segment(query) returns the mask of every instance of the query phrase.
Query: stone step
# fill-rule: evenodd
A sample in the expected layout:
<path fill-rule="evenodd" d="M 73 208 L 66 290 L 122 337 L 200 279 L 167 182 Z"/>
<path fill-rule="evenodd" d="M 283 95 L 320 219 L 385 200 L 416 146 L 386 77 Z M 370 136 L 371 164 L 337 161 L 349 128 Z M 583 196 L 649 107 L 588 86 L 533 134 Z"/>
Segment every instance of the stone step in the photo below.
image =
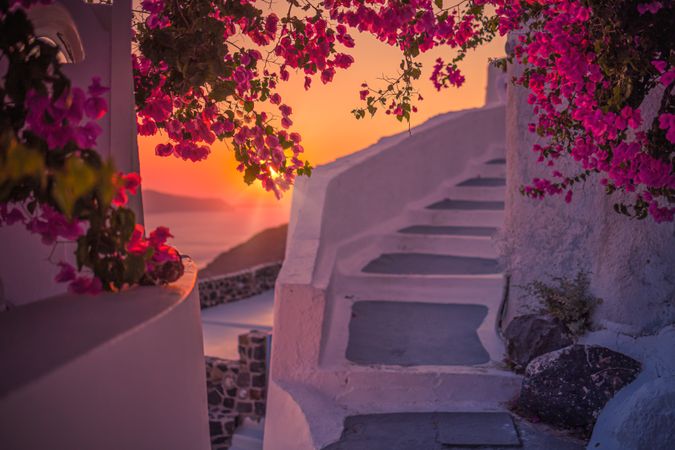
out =
<path fill-rule="evenodd" d="M 385 412 L 397 410 L 428 408 L 433 405 L 434 410 L 458 410 L 470 408 L 497 408 L 513 399 L 519 391 L 523 378 L 492 363 L 482 366 L 414 366 L 410 367 L 379 365 L 356 365 L 352 363 L 348 368 L 329 372 L 330 379 L 342 383 L 342 389 L 337 387 L 339 393 L 335 400 L 339 406 L 347 407 L 352 411 Z"/>
<path fill-rule="evenodd" d="M 499 230 L 494 227 L 466 226 L 443 226 L 421 225 L 413 225 L 399 230 L 399 233 L 417 235 L 425 235 L 425 237 L 434 236 L 460 236 L 491 237 Z"/>
<path fill-rule="evenodd" d="M 505 178 L 501 177 L 473 177 L 475 178 L 470 178 L 459 183 L 457 186 L 478 187 L 493 187 L 506 186 L 506 182 Z"/>
<path fill-rule="evenodd" d="M 506 175 L 506 166 L 502 164 L 486 164 L 480 164 L 474 165 L 469 168 L 468 173 L 472 174 L 477 177 L 500 178 L 504 178 Z"/>
<path fill-rule="evenodd" d="M 443 190 L 448 198 L 453 199 L 485 201 L 504 201 L 506 194 L 506 190 L 504 186 L 489 187 L 481 186 L 463 186 L 449 185 Z"/>
<path fill-rule="evenodd" d="M 424 303 L 416 302 L 362 301 L 353 304 L 349 332 L 349 338 L 346 354 L 347 359 L 357 364 L 374 364 L 407 366 L 476 365 L 484 364 L 490 362 L 490 356 L 480 341 L 477 331 L 487 316 L 488 307 L 480 305 Z"/>
<path fill-rule="evenodd" d="M 458 236 L 438 234 L 423 234 L 395 233 L 382 236 L 380 242 L 382 251 L 386 253 L 409 252 L 440 254 L 450 254 L 460 256 L 471 256 L 489 258 L 493 259 L 497 257 L 497 252 L 493 245 L 491 237 L 481 236 Z"/>
<path fill-rule="evenodd" d="M 522 443 L 511 416 L 508 412 L 404 412 L 385 414 L 372 414 L 349 416 L 345 419 L 343 431 L 339 441 L 324 448 L 324 450 L 439 450 L 451 448 L 474 448 L 479 447 L 522 448 Z"/>
<path fill-rule="evenodd" d="M 425 208 L 433 210 L 504 210 L 505 205 L 503 201 L 469 200 L 460 200 L 447 198 L 429 205 Z"/>
<path fill-rule="evenodd" d="M 343 421 L 343 430 L 340 439 L 322 449 L 326 450 L 458 450 L 473 449 L 494 450 L 507 449 L 538 450 L 583 450 L 587 447 L 583 441 L 563 435 L 544 426 L 530 423 L 501 409 L 478 411 L 472 409 L 463 411 L 423 412 L 416 411 L 373 414 L 365 413 L 345 417 Z"/>
<path fill-rule="evenodd" d="M 502 157 L 500 158 L 496 158 L 486 161 L 485 165 L 486 164 L 495 165 L 505 165 L 506 163 L 506 159 Z"/>
<path fill-rule="evenodd" d="M 500 272 L 500 267 L 496 259 L 463 256 L 431 254 L 427 253 L 386 253 L 369 262 L 361 271 L 367 273 L 390 274 L 394 275 L 401 274 L 407 275 L 411 274 L 426 275 L 479 275 L 496 274 Z"/>
<path fill-rule="evenodd" d="M 475 226 L 500 228 L 504 220 L 504 210 L 442 210 L 416 209 L 407 212 L 406 222 L 417 225 L 450 226 L 466 226 L 471 227 Z"/>
<path fill-rule="evenodd" d="M 400 301 L 419 301 L 443 303 L 457 303 L 484 304 L 490 306 L 499 307 L 503 296 L 504 282 L 502 274 L 481 275 L 396 275 L 363 273 L 353 274 L 338 273 L 334 274 L 334 284 L 336 291 L 346 298 L 375 299 L 381 298 Z"/>

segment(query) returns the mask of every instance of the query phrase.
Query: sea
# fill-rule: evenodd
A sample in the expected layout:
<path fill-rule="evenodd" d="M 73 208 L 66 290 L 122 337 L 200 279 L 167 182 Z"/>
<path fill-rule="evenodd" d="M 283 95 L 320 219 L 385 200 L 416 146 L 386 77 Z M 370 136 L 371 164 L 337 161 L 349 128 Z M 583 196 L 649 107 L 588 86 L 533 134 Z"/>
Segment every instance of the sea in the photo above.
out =
<path fill-rule="evenodd" d="M 225 211 L 204 211 L 145 213 L 145 227 L 149 231 L 160 225 L 169 227 L 174 237 L 168 243 L 176 247 L 181 254 L 190 256 L 200 269 L 204 267 L 221 253 L 235 246 L 244 242 L 261 231 L 287 223 L 289 219 L 289 211 L 287 206 L 236 207 Z"/>

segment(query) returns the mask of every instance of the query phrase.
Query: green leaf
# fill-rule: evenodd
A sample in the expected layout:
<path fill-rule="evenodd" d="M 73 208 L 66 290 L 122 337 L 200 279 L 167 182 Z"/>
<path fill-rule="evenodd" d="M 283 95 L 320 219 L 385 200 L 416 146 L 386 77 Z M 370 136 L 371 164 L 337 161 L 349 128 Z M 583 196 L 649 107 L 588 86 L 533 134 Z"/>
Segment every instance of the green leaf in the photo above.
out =
<path fill-rule="evenodd" d="M 145 258 L 141 255 L 137 255 L 129 254 L 124 261 L 124 278 L 128 283 L 133 284 L 138 283 L 145 273 Z"/>
<path fill-rule="evenodd" d="M 235 83 L 231 81 L 225 81 L 214 86 L 209 94 L 209 98 L 210 98 L 218 102 L 224 101 L 234 94 L 235 90 Z"/>
<path fill-rule="evenodd" d="M 244 176 L 244 180 L 246 184 L 250 185 L 257 180 L 257 177 L 260 172 L 260 167 L 258 166 L 250 166 L 245 169 Z"/>
<path fill-rule="evenodd" d="M 9 181 L 18 181 L 26 177 L 30 177 L 41 176 L 44 170 L 45 163 L 43 155 L 38 151 L 20 144 L 13 136 L 4 136 L 0 144 L 0 148 L 7 147 L 4 161 L 0 162 L 0 184 Z"/>
<path fill-rule="evenodd" d="M 51 193 L 64 214 L 69 218 L 72 216 L 73 209 L 77 201 L 84 196 L 90 193 L 95 186 L 98 178 L 97 173 L 81 159 L 72 155 L 66 161 L 62 170 L 56 173 L 54 177 L 54 182 Z"/>

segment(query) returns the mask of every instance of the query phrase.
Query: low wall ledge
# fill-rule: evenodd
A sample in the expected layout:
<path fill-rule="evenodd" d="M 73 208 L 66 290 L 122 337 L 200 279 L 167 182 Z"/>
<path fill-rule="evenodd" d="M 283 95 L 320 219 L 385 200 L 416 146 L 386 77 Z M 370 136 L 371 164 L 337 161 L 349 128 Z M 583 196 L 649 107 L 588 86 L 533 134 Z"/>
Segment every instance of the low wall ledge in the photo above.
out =
<path fill-rule="evenodd" d="M 15 308 L 0 314 L 0 363 L 2 370 L 0 381 L 0 399 L 86 354 L 120 338 L 168 313 L 187 298 L 196 287 L 197 271 L 195 264 L 190 260 L 185 260 L 185 273 L 179 280 L 166 286 L 136 287 L 120 293 L 103 293 L 96 296 L 65 294 Z"/>

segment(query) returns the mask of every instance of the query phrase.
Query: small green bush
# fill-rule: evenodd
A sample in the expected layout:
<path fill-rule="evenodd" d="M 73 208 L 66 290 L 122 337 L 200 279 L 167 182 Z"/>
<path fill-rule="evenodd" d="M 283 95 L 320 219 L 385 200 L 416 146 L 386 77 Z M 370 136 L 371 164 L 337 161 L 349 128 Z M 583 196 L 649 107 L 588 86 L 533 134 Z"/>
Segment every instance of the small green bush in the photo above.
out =
<path fill-rule="evenodd" d="M 550 285 L 540 281 L 534 281 L 525 286 L 528 292 L 538 298 L 542 304 L 542 313 L 547 313 L 561 321 L 573 336 L 579 336 L 590 330 L 592 323 L 592 315 L 597 305 L 603 300 L 594 296 L 589 291 L 590 282 L 587 271 L 579 271 L 574 279 L 563 277 L 554 277 Z"/>

